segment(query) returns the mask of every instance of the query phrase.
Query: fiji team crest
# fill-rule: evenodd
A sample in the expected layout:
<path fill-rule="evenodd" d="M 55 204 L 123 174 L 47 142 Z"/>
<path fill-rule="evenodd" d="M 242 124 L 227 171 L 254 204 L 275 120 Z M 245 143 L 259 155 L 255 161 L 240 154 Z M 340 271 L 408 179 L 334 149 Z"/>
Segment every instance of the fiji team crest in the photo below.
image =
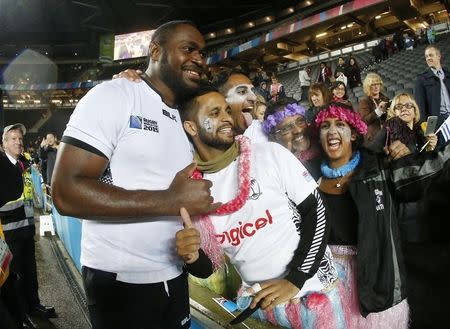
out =
<path fill-rule="evenodd" d="M 250 183 L 250 188 L 248 200 L 257 200 L 262 194 L 260 187 L 255 178 L 251 178 Z"/>

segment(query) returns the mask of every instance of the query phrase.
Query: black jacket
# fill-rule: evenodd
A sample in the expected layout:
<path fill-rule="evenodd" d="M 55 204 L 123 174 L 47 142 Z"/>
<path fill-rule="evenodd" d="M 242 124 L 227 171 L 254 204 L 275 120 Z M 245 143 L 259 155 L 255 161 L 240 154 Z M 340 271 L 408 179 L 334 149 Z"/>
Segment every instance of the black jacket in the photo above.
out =
<path fill-rule="evenodd" d="M 23 182 L 22 175 L 19 169 L 11 163 L 11 162 L 3 152 L 0 152 L 0 207 L 6 203 L 10 201 L 15 200 L 20 197 L 23 191 Z"/>
<path fill-rule="evenodd" d="M 426 121 L 427 117 L 431 115 L 439 116 L 440 112 L 441 98 L 441 85 L 440 80 L 433 72 L 429 67 L 428 69 L 418 75 L 416 81 L 414 95 L 420 111 L 422 120 Z M 445 75 L 444 82 L 450 94 L 450 71 L 443 67 L 443 70 Z"/>
<path fill-rule="evenodd" d="M 361 314 L 366 315 L 372 312 L 379 312 L 387 309 L 397 304 L 406 297 L 405 276 L 405 267 L 401 248 L 399 226 L 397 214 L 399 202 L 412 202 L 428 197 L 425 193 L 433 188 L 432 184 L 439 180 L 444 184 L 450 184 L 448 176 L 450 161 L 450 143 L 441 151 L 415 153 L 388 164 L 384 155 L 378 155 L 363 149 L 361 165 L 357 169 L 350 183 L 350 192 L 358 209 L 358 229 L 357 282 Z M 443 202 L 436 211 L 445 211 L 447 207 Z"/>
<path fill-rule="evenodd" d="M 399 231 L 396 213 L 396 205 L 390 185 L 389 174 L 384 163 L 384 157 L 364 150 L 361 150 L 362 161 L 351 181 L 349 189 L 358 211 L 357 256 L 357 282 L 361 314 L 365 316 L 369 313 L 383 311 L 399 303 L 406 297 L 405 276 L 405 271 L 399 236 Z"/>

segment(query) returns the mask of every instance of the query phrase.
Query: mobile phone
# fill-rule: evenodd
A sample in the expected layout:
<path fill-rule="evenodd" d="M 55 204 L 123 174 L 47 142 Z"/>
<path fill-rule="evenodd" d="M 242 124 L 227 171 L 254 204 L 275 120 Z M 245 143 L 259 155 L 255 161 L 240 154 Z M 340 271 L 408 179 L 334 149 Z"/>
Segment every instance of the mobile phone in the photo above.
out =
<path fill-rule="evenodd" d="M 438 117 L 436 116 L 429 116 L 427 119 L 427 124 L 426 128 L 425 135 L 426 136 L 430 134 L 433 134 L 435 131 L 438 119 Z"/>

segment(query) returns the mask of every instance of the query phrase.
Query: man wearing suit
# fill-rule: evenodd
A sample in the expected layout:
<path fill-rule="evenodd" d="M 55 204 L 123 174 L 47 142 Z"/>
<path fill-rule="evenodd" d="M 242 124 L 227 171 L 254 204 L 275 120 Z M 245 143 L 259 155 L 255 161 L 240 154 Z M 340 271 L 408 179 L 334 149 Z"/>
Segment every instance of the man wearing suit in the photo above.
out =
<path fill-rule="evenodd" d="M 438 117 L 438 128 L 450 114 L 450 72 L 448 69 L 441 67 L 441 51 L 434 45 L 429 45 L 425 50 L 425 58 L 429 68 L 417 76 L 415 87 L 415 97 L 421 113 L 422 120 L 426 120 L 427 117 L 433 115 Z M 439 137 L 439 142 L 442 143 L 443 139 Z"/>
<path fill-rule="evenodd" d="M 34 238 L 35 232 L 33 199 L 31 181 L 31 172 L 26 160 L 23 156 L 23 137 L 26 132 L 25 126 L 19 122 L 4 128 L 2 137 L 3 147 L 5 152 L 2 159 L 2 167 L 11 172 L 11 176 L 3 182 L 2 174 L 2 189 L 18 189 L 23 191 L 18 198 L 11 200 L 0 208 L 0 219 L 6 242 L 13 256 L 10 266 L 11 272 L 17 273 L 20 279 L 17 283 L 17 295 L 19 299 L 19 305 L 13 308 L 19 313 L 15 316 L 23 318 L 24 326 L 33 328 L 35 325 L 30 317 L 24 315 L 24 313 L 36 315 L 48 318 L 57 316 L 55 310 L 52 306 L 42 305 L 39 298 L 35 252 L 35 243 Z M 15 184 L 22 183 L 18 186 L 5 185 L 9 183 Z"/>
<path fill-rule="evenodd" d="M 17 199 L 21 194 L 23 190 L 23 185 L 22 176 L 15 166 L 11 162 L 7 157 L 5 153 L 0 150 L 0 181 L 3 186 L 8 186 L 8 188 L 0 188 L 0 207 L 4 205 L 6 202 Z"/>

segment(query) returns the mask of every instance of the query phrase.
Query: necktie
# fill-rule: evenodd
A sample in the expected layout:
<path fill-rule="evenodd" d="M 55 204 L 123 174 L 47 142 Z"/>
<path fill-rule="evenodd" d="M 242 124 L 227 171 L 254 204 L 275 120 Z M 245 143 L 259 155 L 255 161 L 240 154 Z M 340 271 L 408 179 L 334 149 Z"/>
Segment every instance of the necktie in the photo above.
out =
<path fill-rule="evenodd" d="M 18 160 L 17 159 L 16 166 L 17 167 L 18 167 L 21 173 L 24 171 L 24 166 L 22 162 Z"/>
<path fill-rule="evenodd" d="M 442 69 L 441 69 L 436 72 L 438 79 L 439 77 L 441 88 L 441 106 L 440 113 L 448 115 L 450 112 L 450 106 L 449 101 L 450 103 L 450 97 L 449 92 L 444 82 L 445 75 Z"/>

